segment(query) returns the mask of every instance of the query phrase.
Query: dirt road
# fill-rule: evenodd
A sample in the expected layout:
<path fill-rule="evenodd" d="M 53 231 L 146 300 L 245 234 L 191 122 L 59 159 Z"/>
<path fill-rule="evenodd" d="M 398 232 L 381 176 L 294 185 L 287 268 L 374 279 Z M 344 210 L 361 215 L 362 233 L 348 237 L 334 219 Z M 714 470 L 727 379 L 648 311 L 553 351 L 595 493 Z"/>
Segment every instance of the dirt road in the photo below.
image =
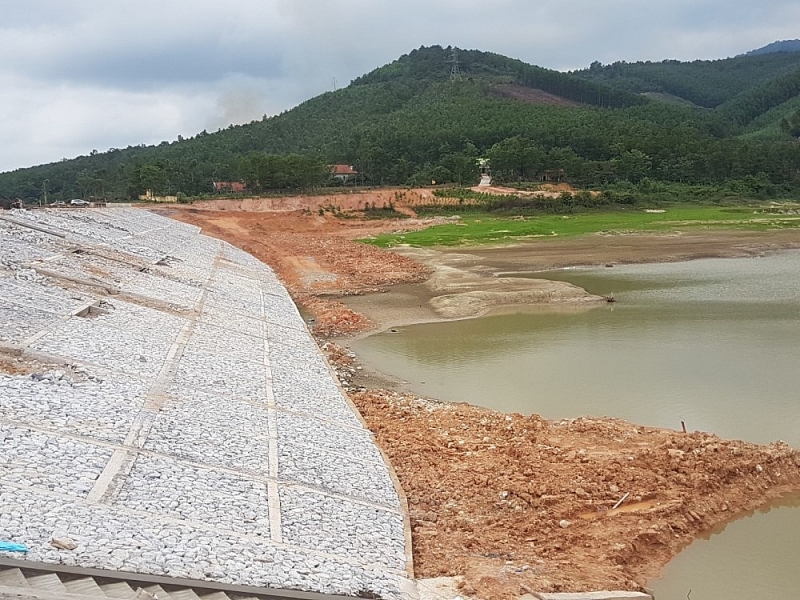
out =
<path fill-rule="evenodd" d="M 612 419 L 580 419 L 555 423 L 535 416 L 507 415 L 463 404 L 447 404 L 380 389 L 364 389 L 350 394 L 392 463 L 408 497 L 417 577 L 463 575 L 462 593 L 487 600 L 506 599 L 535 591 L 571 591 L 610 588 L 638 589 L 699 533 L 800 487 L 800 453 L 783 445 L 762 446 L 721 440 L 713 435 L 659 430 Z M 277 213 L 183 209 L 166 211 L 176 218 L 202 226 L 206 233 L 226 239 L 274 267 L 298 302 L 315 316 L 318 337 L 352 333 L 377 324 L 339 302 L 339 298 L 394 288 L 389 292 L 368 297 L 388 299 L 383 309 L 371 313 L 379 325 L 412 317 L 448 318 L 428 302 L 437 296 L 480 291 L 482 279 L 515 263 L 517 247 L 490 252 L 479 248 L 426 252 L 409 250 L 405 256 L 358 244 L 350 240 L 377 231 L 426 226 L 424 222 L 368 222 L 309 212 Z M 800 245 L 798 232 L 766 234 L 736 232 L 573 238 L 542 243 L 533 254 L 527 247 L 531 270 L 560 266 L 749 255 Z M 334 344 L 325 344 L 330 360 L 347 381 L 358 371 L 349 352 Z M 440 275 L 453 268 L 449 282 Z M 624 497 L 618 511 L 611 508 Z"/>

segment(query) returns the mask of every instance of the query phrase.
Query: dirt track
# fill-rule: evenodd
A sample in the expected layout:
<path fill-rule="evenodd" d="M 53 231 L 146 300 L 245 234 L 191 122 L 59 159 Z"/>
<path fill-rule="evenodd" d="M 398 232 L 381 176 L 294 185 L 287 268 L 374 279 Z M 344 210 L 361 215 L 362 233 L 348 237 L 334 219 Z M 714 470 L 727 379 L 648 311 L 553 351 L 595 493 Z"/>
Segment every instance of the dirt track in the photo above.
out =
<path fill-rule="evenodd" d="M 782 445 L 763 446 L 722 440 L 712 435 L 659 430 L 612 419 L 582 419 L 556 423 L 534 416 L 506 415 L 463 404 L 445 404 L 384 390 L 364 390 L 350 394 L 397 471 L 409 501 L 417 576 L 464 575 L 463 593 L 490 600 L 499 600 L 535 591 L 569 591 L 606 588 L 638 588 L 699 533 L 800 486 L 800 453 Z M 306 213 L 280 214 L 169 209 L 173 217 L 202 226 L 206 233 L 226 239 L 274 267 L 298 301 L 315 316 L 317 335 L 342 335 L 375 325 L 339 302 L 338 297 L 386 289 L 400 283 L 420 291 L 426 278 L 442 265 L 457 268 L 473 287 L 487 263 L 495 272 L 515 263 L 514 246 L 491 252 L 477 248 L 428 254 L 423 265 L 411 258 L 349 241 L 373 231 L 421 226 L 425 223 L 369 222 L 318 215 Z M 800 234 L 788 231 L 768 235 L 740 232 L 670 236 L 592 236 L 539 244 L 531 262 L 532 270 L 566 265 L 750 255 L 785 247 L 800 247 Z M 357 372 L 348 353 L 334 344 L 326 345 L 331 361 L 342 372 Z M 402 318 L 402 308 L 373 312 L 382 323 Z M 608 510 L 627 493 L 621 511 Z M 433 295 L 427 287 L 418 295 L 423 301 Z"/>

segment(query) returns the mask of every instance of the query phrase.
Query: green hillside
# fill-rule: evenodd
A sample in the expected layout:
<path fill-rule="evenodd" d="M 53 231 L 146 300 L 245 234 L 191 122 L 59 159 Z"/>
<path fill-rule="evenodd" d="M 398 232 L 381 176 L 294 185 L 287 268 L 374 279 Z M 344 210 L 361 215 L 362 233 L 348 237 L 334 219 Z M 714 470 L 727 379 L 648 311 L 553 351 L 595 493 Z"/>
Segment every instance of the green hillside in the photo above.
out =
<path fill-rule="evenodd" d="M 0 197 L 40 198 L 46 181 L 50 199 L 95 196 L 124 199 L 134 198 L 149 188 L 153 193 L 192 196 L 211 193 L 211 181 L 245 181 L 251 193 L 310 188 L 330 183 L 326 165 L 336 163 L 354 165 L 366 185 L 450 183 L 470 185 L 478 181 L 476 158 L 490 157 L 495 178 L 504 182 L 563 180 L 579 186 L 603 186 L 654 181 L 708 185 L 732 180 L 745 182 L 736 189 L 772 194 L 795 193 L 800 149 L 789 130 L 778 128 L 776 135 L 755 135 L 783 118 L 776 107 L 790 108 L 799 73 L 787 54 L 746 57 L 701 63 L 663 63 L 601 67 L 595 64 L 588 71 L 569 74 L 548 70 L 495 54 L 434 46 L 414 51 L 353 81 L 347 88 L 315 97 L 276 117 L 154 146 L 111 150 L 56 163 L 0 174 Z M 662 81 L 662 89 L 646 89 L 630 82 L 643 80 L 648 77 Z M 693 93 L 666 85 L 668 72 Z M 628 75 L 621 79 L 609 75 L 613 67 Z M 650 90 L 659 101 L 641 95 Z M 715 89 L 723 81 L 725 93 Z"/>
<path fill-rule="evenodd" d="M 777 52 L 717 60 L 684 62 L 673 60 L 658 62 L 639 62 L 633 63 L 621 62 L 605 65 L 595 62 L 588 69 L 571 72 L 575 76 L 592 82 L 610 85 L 617 89 L 639 94 L 650 93 L 668 94 L 704 108 L 716 108 L 740 94 L 768 83 L 777 78 L 800 71 L 800 53 Z"/>
<path fill-rule="evenodd" d="M 780 142 L 786 140 L 787 134 L 796 138 L 800 132 L 800 94 L 791 99 L 767 111 L 749 123 L 742 138 L 769 140 Z"/>
<path fill-rule="evenodd" d="M 756 55 L 785 52 L 800 52 L 800 40 L 796 39 L 794 40 L 784 40 L 771 43 L 761 48 L 750 51 L 746 53 L 747 56 Z"/>
<path fill-rule="evenodd" d="M 786 132 L 780 129 L 780 120 L 791 115 L 792 100 L 800 95 L 800 48 L 797 41 L 774 43 L 741 56 L 721 60 L 684 62 L 670 60 L 656 63 L 648 62 L 630 63 L 620 62 L 609 65 L 593 63 L 589 69 L 571 73 L 585 80 L 608 85 L 620 90 L 640 94 L 653 100 L 685 106 L 712 109 L 719 128 L 729 135 L 745 135 L 753 139 L 787 140 Z"/>

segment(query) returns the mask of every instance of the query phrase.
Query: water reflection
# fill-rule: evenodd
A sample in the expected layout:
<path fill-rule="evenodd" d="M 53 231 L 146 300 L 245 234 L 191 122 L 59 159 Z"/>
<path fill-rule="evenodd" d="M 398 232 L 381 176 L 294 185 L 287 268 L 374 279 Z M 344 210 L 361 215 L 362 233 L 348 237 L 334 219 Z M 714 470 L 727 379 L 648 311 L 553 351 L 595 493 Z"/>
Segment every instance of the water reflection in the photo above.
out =
<path fill-rule="evenodd" d="M 800 585 L 800 570 L 796 569 L 797 553 L 800 546 L 797 537 L 800 527 L 800 496 L 795 495 L 777 502 L 765 508 L 719 528 L 691 544 L 670 563 L 659 578 L 649 583 L 658 600 L 684 600 L 691 589 L 691 599 L 726 600 L 736 598 L 756 598 L 760 600 L 783 600 L 797 596 Z"/>

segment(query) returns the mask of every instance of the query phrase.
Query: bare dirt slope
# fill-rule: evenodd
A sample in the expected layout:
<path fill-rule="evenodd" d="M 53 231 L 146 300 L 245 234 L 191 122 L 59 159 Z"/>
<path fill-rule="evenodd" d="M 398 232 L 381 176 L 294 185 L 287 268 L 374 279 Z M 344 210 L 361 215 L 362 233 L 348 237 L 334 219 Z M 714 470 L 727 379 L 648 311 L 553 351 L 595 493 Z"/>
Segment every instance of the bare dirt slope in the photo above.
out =
<path fill-rule="evenodd" d="M 351 395 L 394 467 L 409 500 L 416 577 L 464 575 L 464 593 L 494 600 L 511 598 L 531 591 L 580 591 L 598 589 L 640 589 L 670 558 L 702 532 L 800 485 L 800 453 L 783 444 L 764 446 L 723 440 L 710 434 L 677 432 L 643 427 L 615 419 L 579 419 L 554 423 L 537 416 L 507 415 L 464 404 L 443 404 L 393 392 L 365 391 Z M 624 497 L 625 501 L 616 511 L 611 508 Z"/>
<path fill-rule="evenodd" d="M 348 309 L 330 296 L 380 291 L 390 285 L 425 280 L 429 269 L 414 260 L 370 246 L 354 242 L 351 238 L 366 236 L 379 231 L 425 226 L 426 222 L 369 221 L 337 218 L 328 214 L 322 216 L 312 212 L 261 212 L 205 210 L 182 208 L 161 211 L 177 219 L 200 226 L 206 234 L 224 239 L 273 267 L 298 303 L 315 316 L 315 334 L 327 336 L 347 334 L 370 328 L 374 325 L 365 317 Z"/>
<path fill-rule="evenodd" d="M 327 194 L 253 198 L 227 199 L 198 201 L 193 204 L 195 208 L 205 210 L 216 210 L 230 212 L 286 212 L 306 210 L 317 213 L 320 208 L 344 211 L 358 211 L 368 207 L 377 208 L 387 207 L 391 204 L 398 206 L 412 206 L 416 204 L 426 204 L 435 199 L 431 189 L 382 188 L 380 189 L 362 189 L 350 191 L 344 189 L 337 193 Z"/>
<path fill-rule="evenodd" d="M 539 105 L 562 106 L 581 106 L 580 103 L 538 89 L 515 84 L 499 84 L 492 87 L 491 90 L 497 96 L 515 100 L 530 104 Z"/>

